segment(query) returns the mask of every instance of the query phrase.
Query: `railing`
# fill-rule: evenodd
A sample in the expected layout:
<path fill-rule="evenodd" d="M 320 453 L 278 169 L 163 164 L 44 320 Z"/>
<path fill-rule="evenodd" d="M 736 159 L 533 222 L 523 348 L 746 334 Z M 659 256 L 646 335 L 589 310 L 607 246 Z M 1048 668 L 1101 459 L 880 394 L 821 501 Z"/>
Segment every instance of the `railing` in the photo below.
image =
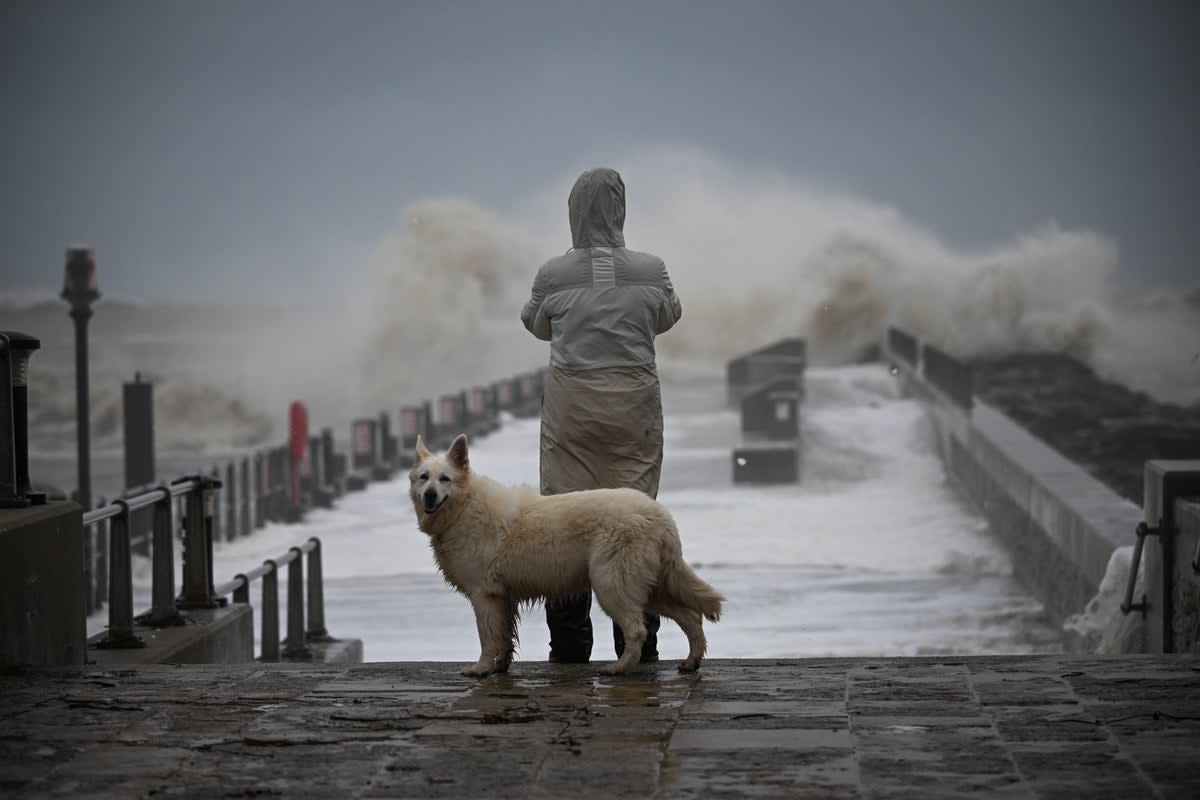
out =
<path fill-rule="evenodd" d="M 114 500 L 108 505 L 82 515 L 84 528 L 107 521 L 107 569 L 108 631 L 97 647 L 119 649 L 144 647 L 144 642 L 135 634 L 132 592 L 132 552 L 129 524 L 130 512 L 153 506 L 152 556 L 152 609 L 137 620 L 143 624 L 164 627 L 184 623 L 178 609 L 219 606 L 212 590 L 212 520 L 219 481 L 207 476 L 191 476 L 131 497 Z M 187 533 L 184 539 L 183 592 L 177 600 L 175 590 L 172 500 L 176 497 L 186 497 L 183 520 Z"/>
<path fill-rule="evenodd" d="M 545 371 L 537 371 L 460 392 L 454 412 L 434 421 L 430 403 L 400 411 L 400 430 L 394 436 L 386 411 L 370 422 L 381 441 L 372 444 L 369 459 L 360 465 L 363 475 L 350 474 L 347 454 L 334 452 L 333 432 L 327 427 L 308 439 L 308 457 L 297 462 L 289 446 L 273 446 L 213 467 L 210 475 L 195 475 L 165 486 L 133 488 L 111 503 L 101 499 L 97 508 L 84 514 L 86 603 L 89 615 L 108 602 L 108 632 L 100 646 L 110 648 L 144 646 L 134 632 L 135 622 L 159 626 L 183 624 L 178 609 L 219 606 L 232 588 L 216 593 L 212 580 L 212 550 L 214 541 L 231 541 L 274 522 L 295 522 L 310 508 L 328 506 L 346 490 L 378 478 L 406 465 L 417 435 L 423 435 L 430 446 L 447 446 L 452 436 L 465 431 L 477 436 L 496 429 L 501 411 L 522 417 L 539 413 Z M 131 554 L 152 557 L 154 582 L 152 610 L 135 620 L 132 607 Z M 172 498 L 186 497 L 181 515 L 185 529 L 202 531 L 202 536 L 184 540 L 183 594 L 174 598 Z M 305 632 L 310 641 L 323 634 L 319 547 L 308 544 L 301 547 L 318 579 L 310 582 L 310 597 L 316 597 L 316 622 Z M 278 649 L 278 635 L 271 637 L 264 611 L 264 655 Z M 247 581 L 264 577 L 264 593 L 275 578 L 261 568 L 242 575 Z M 287 554 L 271 561 L 278 567 L 289 565 L 297 556 Z M 138 511 L 155 508 L 149 523 Z M 289 639 L 297 641 L 289 623 Z"/>
<path fill-rule="evenodd" d="M 108 590 L 108 623 L 106 635 L 95 646 L 102 649 L 144 648 L 145 642 L 137 635 L 136 626 L 165 627 L 187 624 L 187 619 L 180 611 L 224 606 L 231 592 L 235 603 L 249 603 L 249 582 L 262 577 L 262 607 L 261 660 L 272 661 L 280 659 L 278 579 L 279 567 L 288 566 L 288 636 L 282 657 L 311 658 L 308 642 L 330 640 L 324 621 L 323 575 L 320 540 L 314 538 L 216 588 L 213 584 L 213 527 L 221 482 L 210 476 L 190 476 L 108 504 L 83 516 L 84 527 L 107 524 Z M 132 553 L 129 523 L 131 512 L 153 507 L 152 584 L 152 607 L 147 613 L 134 617 L 132 583 Z M 182 592 L 175 594 L 173 498 L 182 498 L 181 522 L 184 530 Z M 307 555 L 307 598 L 305 594 L 302 557 Z"/>
<path fill-rule="evenodd" d="M 286 565 L 288 569 L 287 637 L 282 655 L 288 658 L 311 658 L 307 642 L 331 640 L 324 619 L 323 575 L 320 540 L 314 537 L 301 545 L 290 548 L 286 553 L 266 561 L 259 567 L 246 573 L 240 573 L 230 581 L 216 588 L 216 595 L 223 596 L 232 592 L 235 603 L 250 603 L 250 582 L 262 577 L 261 649 L 263 661 L 279 660 L 280 654 L 278 592 L 278 570 Z M 307 554 L 307 627 L 306 625 L 304 581 L 301 558 Z"/>

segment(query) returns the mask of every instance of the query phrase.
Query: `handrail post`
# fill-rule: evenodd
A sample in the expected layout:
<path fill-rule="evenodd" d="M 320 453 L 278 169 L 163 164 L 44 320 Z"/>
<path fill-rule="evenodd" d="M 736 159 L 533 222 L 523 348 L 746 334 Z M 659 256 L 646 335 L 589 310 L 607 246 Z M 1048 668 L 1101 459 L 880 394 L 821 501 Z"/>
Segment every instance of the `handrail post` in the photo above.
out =
<path fill-rule="evenodd" d="M 221 482 L 209 476 L 198 475 L 179 479 L 176 483 L 184 481 L 195 481 L 196 485 L 186 496 L 186 528 L 187 534 L 184 547 L 184 576 L 182 601 L 177 604 L 179 609 L 213 608 L 222 604 L 214 595 L 212 555 L 212 518 L 214 511 L 216 489 L 221 486 Z"/>
<path fill-rule="evenodd" d="M 328 641 L 330 637 L 326 628 L 325 623 L 323 592 L 323 573 L 321 543 L 318 538 L 313 537 L 309 540 L 314 546 L 308 554 L 307 560 L 308 604 L 307 608 L 308 624 L 306 634 L 307 641 Z"/>
<path fill-rule="evenodd" d="M 85 527 L 83 533 L 83 557 L 85 596 L 85 613 L 90 615 L 99 609 L 99 599 L 95 590 L 96 577 L 95 566 L 95 531 L 90 527 Z"/>
<path fill-rule="evenodd" d="M 100 609 L 107 600 L 109 592 L 109 544 L 110 540 L 108 520 L 96 524 L 95 529 L 95 581 L 94 585 L 95 595 L 95 609 Z M 106 504 L 101 497 L 101 507 Z"/>
<path fill-rule="evenodd" d="M 235 587 L 233 594 L 233 602 L 236 603 L 248 604 L 250 602 L 249 598 L 250 582 L 244 573 L 240 573 L 235 576 L 234 580 L 240 584 Z"/>
<path fill-rule="evenodd" d="M 288 633 L 284 655 L 290 658 L 311 658 L 311 652 L 307 647 L 305 637 L 303 567 L 303 551 L 298 547 L 293 547 L 288 550 L 295 556 L 288 564 L 288 600 L 287 617 Z"/>
<path fill-rule="evenodd" d="M 128 505 L 121 499 L 113 502 L 121 507 L 120 513 L 111 519 L 109 535 L 110 553 L 109 602 L 108 629 L 105 638 L 95 646 L 104 649 L 129 649 L 145 647 L 145 642 L 134 634 L 130 538 L 128 525 L 129 515 Z"/>
<path fill-rule="evenodd" d="M 262 632 L 261 637 L 262 661 L 278 661 L 280 648 L 279 631 L 278 584 L 278 568 L 275 560 L 267 560 L 263 563 L 269 566 L 269 570 L 262 576 Z"/>
<path fill-rule="evenodd" d="M 142 624 L 162 627 L 183 625 L 185 621 L 176 608 L 173 544 L 173 521 L 171 495 L 168 487 L 162 486 L 156 488 L 163 495 L 153 506 L 153 533 L 152 552 L 153 566 L 152 607 L 149 613 L 137 619 Z"/>

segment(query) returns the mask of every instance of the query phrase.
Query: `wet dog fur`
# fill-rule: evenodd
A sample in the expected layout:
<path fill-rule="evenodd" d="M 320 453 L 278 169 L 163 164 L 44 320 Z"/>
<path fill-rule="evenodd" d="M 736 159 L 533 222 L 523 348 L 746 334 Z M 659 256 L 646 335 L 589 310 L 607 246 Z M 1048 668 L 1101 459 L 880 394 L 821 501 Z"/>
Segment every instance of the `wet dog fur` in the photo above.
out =
<path fill-rule="evenodd" d="M 478 661 L 462 673 L 479 677 L 507 671 L 514 656 L 519 605 L 549 597 L 594 591 L 600 607 L 622 628 L 627 643 L 622 657 L 599 670 L 604 674 L 626 673 L 637 664 L 646 634 L 643 611 L 656 613 L 678 622 L 690 645 L 687 657 L 678 665 L 681 672 L 698 670 L 707 648 L 702 619 L 718 620 L 724 599 L 684 562 L 674 520 L 660 503 L 633 489 L 607 489 L 543 496 L 529 486 L 507 487 L 474 472 L 469 465 L 467 438 L 460 434 L 443 456 L 434 456 L 418 437 L 410 483 L 410 495 L 420 529 L 428 535 L 438 567 L 448 583 L 468 598 L 475 613 L 481 650 Z"/>

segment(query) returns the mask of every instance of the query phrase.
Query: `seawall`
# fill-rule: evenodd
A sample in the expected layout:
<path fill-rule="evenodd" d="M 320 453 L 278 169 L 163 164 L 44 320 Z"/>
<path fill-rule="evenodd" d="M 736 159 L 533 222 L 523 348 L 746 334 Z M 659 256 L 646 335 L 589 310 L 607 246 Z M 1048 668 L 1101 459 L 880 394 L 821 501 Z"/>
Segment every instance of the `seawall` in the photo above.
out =
<path fill-rule="evenodd" d="M 893 352 L 888 353 L 907 390 L 925 402 L 945 467 L 953 483 L 988 519 L 991 531 L 1003 542 L 1011 554 L 1018 576 L 1044 605 L 1049 620 L 1060 626 L 1082 611 L 1099 592 L 1115 549 L 1133 543 L 1135 527 L 1143 520 L 1143 510 L 1121 496 L 990 405 L 957 392 L 945 391 L 927 378 L 916 365 Z M 1122 628 L 1115 637 L 1118 652 L 1139 652 L 1145 649 L 1143 627 L 1136 616 L 1111 621 Z M 1099 636 L 1064 630 L 1065 647 L 1076 652 L 1095 649 Z"/>

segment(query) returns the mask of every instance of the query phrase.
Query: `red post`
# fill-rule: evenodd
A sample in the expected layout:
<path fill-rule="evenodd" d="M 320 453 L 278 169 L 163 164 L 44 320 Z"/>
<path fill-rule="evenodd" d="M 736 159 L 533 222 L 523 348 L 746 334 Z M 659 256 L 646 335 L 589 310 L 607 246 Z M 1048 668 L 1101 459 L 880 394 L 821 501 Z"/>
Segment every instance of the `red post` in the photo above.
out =
<path fill-rule="evenodd" d="M 308 448 L 308 429 L 307 410 L 303 404 L 297 401 L 291 404 L 289 412 L 290 429 L 291 487 L 292 507 L 297 508 L 301 507 L 300 475 L 301 471 L 301 465 L 307 456 Z"/>

